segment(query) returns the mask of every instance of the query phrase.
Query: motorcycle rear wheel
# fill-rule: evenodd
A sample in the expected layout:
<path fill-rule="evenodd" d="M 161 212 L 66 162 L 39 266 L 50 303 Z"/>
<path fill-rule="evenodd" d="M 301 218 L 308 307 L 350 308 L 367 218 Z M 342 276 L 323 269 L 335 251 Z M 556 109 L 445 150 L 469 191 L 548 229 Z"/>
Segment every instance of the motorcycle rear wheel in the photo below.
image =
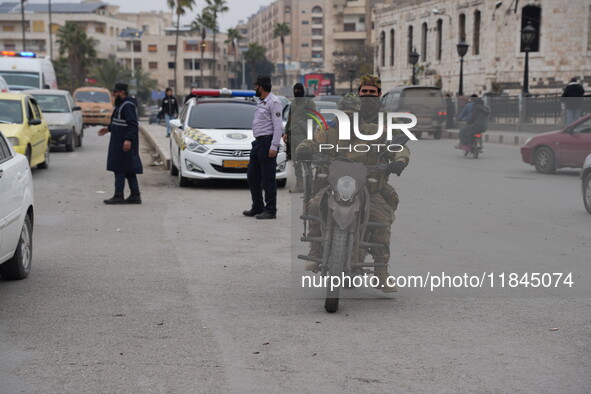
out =
<path fill-rule="evenodd" d="M 344 271 L 345 262 L 347 258 L 347 253 L 348 249 L 347 244 L 348 236 L 348 232 L 340 229 L 336 224 L 333 228 L 331 249 L 328 264 L 328 275 L 333 276 L 338 276 L 342 278 L 342 274 Z M 329 313 L 334 313 L 338 310 L 339 300 L 340 288 L 332 289 L 327 286 L 327 293 L 325 301 L 325 310 Z"/>

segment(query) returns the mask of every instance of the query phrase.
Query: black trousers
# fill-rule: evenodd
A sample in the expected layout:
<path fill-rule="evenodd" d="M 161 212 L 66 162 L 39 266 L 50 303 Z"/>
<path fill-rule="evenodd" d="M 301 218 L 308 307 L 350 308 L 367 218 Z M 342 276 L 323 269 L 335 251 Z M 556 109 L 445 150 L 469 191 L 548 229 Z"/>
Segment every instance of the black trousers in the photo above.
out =
<path fill-rule="evenodd" d="M 129 187 L 132 193 L 139 193 L 140 191 L 136 173 L 131 174 L 119 173 L 115 173 L 115 192 L 119 192 L 123 193 L 124 191 L 126 178 L 129 185 Z"/>
<path fill-rule="evenodd" d="M 269 158 L 269 151 L 271 147 L 273 136 L 268 136 L 258 137 L 252 144 L 252 149 L 250 155 L 250 162 L 247 171 L 247 177 L 252 199 L 252 210 L 255 212 L 261 212 L 265 211 L 274 215 L 277 213 L 277 191 L 276 174 L 277 162 L 276 158 Z M 264 191 L 264 201 L 263 198 L 263 189 Z"/>

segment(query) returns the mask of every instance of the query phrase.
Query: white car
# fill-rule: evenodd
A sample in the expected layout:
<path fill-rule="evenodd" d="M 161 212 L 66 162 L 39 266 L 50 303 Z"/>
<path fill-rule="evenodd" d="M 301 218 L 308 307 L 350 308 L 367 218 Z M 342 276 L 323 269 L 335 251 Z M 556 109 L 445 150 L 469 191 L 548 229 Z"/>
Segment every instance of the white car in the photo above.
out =
<path fill-rule="evenodd" d="M 252 126 L 257 103 L 249 97 L 254 96 L 254 91 L 232 91 L 224 89 L 219 91 L 205 90 L 194 90 L 198 97 L 188 101 L 183 108 L 178 119 L 171 121 L 172 130 L 170 140 L 171 162 L 171 175 L 178 177 L 178 183 L 180 187 L 188 186 L 192 180 L 225 179 L 246 180 L 251 148 L 254 140 Z M 277 185 L 284 188 L 287 180 L 287 158 L 283 141 L 282 140 L 277 159 Z"/>
<path fill-rule="evenodd" d="M 57 90 L 46 89 L 42 90 L 28 90 L 23 92 L 33 96 L 38 104 L 48 125 L 51 136 L 51 141 L 52 145 L 65 145 L 66 151 L 70 152 L 74 151 L 76 147 L 82 146 L 83 132 L 83 119 L 81 109 L 76 103 L 68 91 L 62 90 Z"/>
<path fill-rule="evenodd" d="M 6 280 L 24 279 L 29 275 L 32 259 L 33 211 L 33 188 L 31 171 L 27 158 L 23 155 L 15 153 L 2 133 L 0 131 L 0 276 Z"/>
<path fill-rule="evenodd" d="M 584 205 L 587 211 L 591 214 L 591 154 L 586 157 L 581 173 L 582 185 L 582 189 Z"/>

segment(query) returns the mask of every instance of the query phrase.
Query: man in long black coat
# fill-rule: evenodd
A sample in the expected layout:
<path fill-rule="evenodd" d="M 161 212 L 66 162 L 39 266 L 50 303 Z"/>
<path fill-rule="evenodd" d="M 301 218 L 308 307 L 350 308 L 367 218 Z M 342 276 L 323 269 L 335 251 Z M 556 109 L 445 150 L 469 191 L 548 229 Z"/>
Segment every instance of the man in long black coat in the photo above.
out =
<path fill-rule="evenodd" d="M 139 153 L 138 116 L 136 103 L 134 99 L 128 96 L 128 86 L 123 83 L 117 83 L 112 91 L 115 98 L 115 107 L 111 119 L 111 124 L 97 133 L 102 136 L 110 132 L 111 136 L 108 153 L 107 170 L 115 173 L 115 193 L 113 197 L 104 201 L 105 204 L 141 204 L 140 192 L 137 178 L 137 174 L 143 174 L 143 169 Z M 124 200 L 124 190 L 126 178 L 132 194 Z"/>

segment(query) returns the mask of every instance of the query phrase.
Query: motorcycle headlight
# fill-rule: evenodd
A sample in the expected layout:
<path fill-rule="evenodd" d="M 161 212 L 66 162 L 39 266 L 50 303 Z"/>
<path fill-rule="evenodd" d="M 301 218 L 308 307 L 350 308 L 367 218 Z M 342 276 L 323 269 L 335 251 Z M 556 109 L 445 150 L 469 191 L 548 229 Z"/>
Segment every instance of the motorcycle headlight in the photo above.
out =
<path fill-rule="evenodd" d="M 19 141 L 18 137 L 7 137 L 8 142 L 12 145 L 10 146 L 16 146 L 20 145 L 20 141 Z"/>
<path fill-rule="evenodd" d="M 185 137 L 185 145 L 187 149 L 188 150 L 192 152 L 199 153 L 206 153 L 208 150 L 205 146 L 190 138 Z"/>
<path fill-rule="evenodd" d="M 344 201 L 349 201 L 355 192 L 357 188 L 355 179 L 348 175 L 342 177 L 338 180 L 336 188 L 340 199 Z"/>

